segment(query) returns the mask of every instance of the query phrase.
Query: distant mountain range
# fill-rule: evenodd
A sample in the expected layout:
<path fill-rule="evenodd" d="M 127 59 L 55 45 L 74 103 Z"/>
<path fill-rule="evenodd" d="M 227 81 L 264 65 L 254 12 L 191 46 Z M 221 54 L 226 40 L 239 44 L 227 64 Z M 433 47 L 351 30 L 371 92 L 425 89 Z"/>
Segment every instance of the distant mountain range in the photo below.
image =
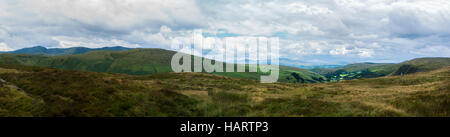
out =
<path fill-rule="evenodd" d="M 143 75 L 172 72 L 171 65 L 171 58 L 177 52 L 161 49 L 154 49 L 150 48 L 140 49 L 132 49 L 126 50 L 122 47 L 105 48 L 95 49 L 88 49 L 92 51 L 83 53 L 78 50 L 81 48 L 59 49 L 57 50 L 66 52 L 53 52 L 56 49 L 47 49 L 40 47 L 31 48 L 19 50 L 9 53 L 0 54 L 0 64 L 13 64 L 33 66 L 39 66 L 56 68 L 74 70 L 78 70 L 98 72 L 102 72 L 119 73 L 137 75 Z M 326 78 L 318 74 L 305 69 L 284 66 L 280 66 L 279 82 L 296 83 L 316 83 L 326 81 Z M 261 75 L 265 73 L 255 72 L 249 73 L 231 72 L 214 72 L 213 74 L 231 77 L 256 80 L 259 80 Z M 77 50 L 79 52 L 69 52 L 69 51 Z M 60 55 L 58 56 L 48 56 L 50 55 Z M 114 50 L 122 50 L 120 51 L 112 51 Z M 52 52 L 47 51 L 52 50 Z"/>
<path fill-rule="evenodd" d="M 296 67 L 304 69 L 309 69 L 320 68 L 324 68 L 331 69 L 346 66 L 344 65 L 297 65 L 293 67 Z"/>
<path fill-rule="evenodd" d="M 117 51 L 128 50 L 132 48 L 128 48 L 119 46 L 112 47 L 94 48 L 79 47 L 65 48 L 48 48 L 41 46 L 36 46 L 34 47 L 30 47 L 8 52 L 4 52 L 4 53 L 8 53 L 27 54 L 35 54 L 54 55 L 58 55 L 77 54 L 83 54 L 87 52 L 96 51 L 106 50 L 111 51 Z"/>
<path fill-rule="evenodd" d="M 35 47 L 30 47 L 19 49 L 14 51 L 0 52 L 1 53 L 6 53 L 27 54 L 31 54 L 52 55 L 68 55 L 73 54 L 71 55 L 78 54 L 83 54 L 87 52 L 96 51 L 119 51 L 133 49 L 120 46 L 109 47 L 97 48 L 77 47 L 65 48 L 48 48 L 41 46 L 33 46 Z M 292 67 L 300 68 L 304 69 L 323 68 L 329 68 L 329 69 L 341 67 L 346 66 L 344 65 L 292 65 L 283 64 Z M 287 60 L 283 58 L 279 59 L 288 61 Z"/>
<path fill-rule="evenodd" d="M 120 51 L 102 50 L 90 51 L 83 54 L 79 52 L 61 52 L 57 54 L 45 54 L 53 52 L 4 53 L 0 53 L 0 117 L 34 116 L 39 117 L 130 117 L 137 116 L 186 117 L 190 116 L 245 117 L 253 116 L 266 117 L 294 116 L 305 117 L 311 116 L 346 117 L 353 116 L 357 117 L 366 116 L 376 117 L 403 116 L 449 116 L 450 78 L 450 58 L 420 58 L 396 64 L 362 63 L 352 64 L 336 68 L 317 68 L 309 70 L 292 67 L 280 66 L 279 78 L 278 83 L 265 84 L 257 81 L 260 76 L 266 74 L 261 72 L 243 73 L 239 72 L 191 73 L 173 73 L 170 66 L 171 58 L 176 52 L 162 49 L 130 49 Z M 291 84 L 293 83 L 316 83 L 314 84 Z"/>
<path fill-rule="evenodd" d="M 26 48 L 0 54 L 0 64 L 13 64 L 33 66 L 40 66 L 74 70 L 80 70 L 98 72 L 104 72 L 119 73 L 137 75 L 143 75 L 172 72 L 170 65 L 171 57 L 177 52 L 161 49 L 153 49 L 149 48 L 141 49 L 132 49 L 118 46 L 114 47 L 94 48 L 77 47 L 71 48 L 56 48 L 48 49 L 41 46 Z M 372 63 L 368 62 L 344 65 L 346 66 L 330 65 L 316 66 L 310 69 L 304 69 L 296 67 L 280 66 L 280 71 L 279 82 L 298 83 L 313 83 L 329 81 L 336 81 L 366 78 L 372 78 L 393 75 L 402 75 L 434 70 L 450 66 L 450 58 L 420 58 L 396 64 L 388 63 Z M 220 73 L 214 72 L 214 74 L 231 77 L 258 80 L 263 73 Z"/>

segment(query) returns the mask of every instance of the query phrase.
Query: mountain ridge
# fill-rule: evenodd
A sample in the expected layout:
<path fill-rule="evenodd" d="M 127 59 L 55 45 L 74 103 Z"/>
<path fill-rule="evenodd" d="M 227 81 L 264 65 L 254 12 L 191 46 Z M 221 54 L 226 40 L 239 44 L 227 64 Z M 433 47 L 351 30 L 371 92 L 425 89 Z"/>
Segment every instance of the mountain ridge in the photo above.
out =
<path fill-rule="evenodd" d="M 77 54 L 82 54 L 93 51 L 97 51 L 106 50 L 115 51 L 128 50 L 132 48 L 128 48 L 120 46 L 105 47 L 99 48 L 78 47 L 62 48 L 48 48 L 41 46 L 35 46 L 33 47 L 29 47 L 16 50 L 7 52 L 3 52 L 3 53 L 7 53 L 26 54 L 35 54 L 54 55 L 58 55 Z"/>
<path fill-rule="evenodd" d="M 151 48 L 137 48 L 133 49 L 120 51 L 94 51 L 83 54 L 79 54 L 54 56 L 47 56 L 32 54 L 16 54 L 12 53 L 0 54 L 0 63 L 5 64 L 14 64 L 34 66 L 40 66 L 64 69 L 89 71 L 98 72 L 102 72 L 119 73 L 137 75 L 143 75 L 172 72 L 171 65 L 171 58 L 177 52 L 163 49 Z M 304 69 L 281 66 L 280 65 L 279 82 L 298 83 L 314 83 L 326 81 L 326 78 L 313 72 Z M 213 74 L 239 78 L 258 80 L 263 73 L 257 72 L 249 72 L 245 73 L 239 72 L 213 72 Z"/>
<path fill-rule="evenodd" d="M 8 53 L 4 53 L 0 55 L 0 63 L 7 64 L 15 64 L 35 66 L 43 66 L 64 69 L 81 70 L 99 72 L 122 73 L 136 75 L 142 75 L 172 72 L 170 65 L 171 57 L 177 52 L 168 50 L 156 48 L 138 48 L 132 49 L 118 46 L 116 47 L 108 47 L 92 49 L 81 47 L 68 48 L 64 49 L 50 49 L 40 46 L 22 49 Z M 450 66 L 450 59 L 444 57 L 438 58 L 428 57 L 426 58 L 418 58 L 395 64 L 393 63 L 377 63 L 367 62 L 348 64 L 344 66 L 335 68 L 324 68 L 302 69 L 297 67 L 281 66 L 280 77 L 279 82 L 298 83 L 312 83 L 330 81 L 337 81 L 364 78 L 372 78 L 393 75 L 401 75 L 438 69 L 446 66 Z M 215 72 L 212 74 L 249 79 L 258 79 L 263 73 L 229 73 Z"/>

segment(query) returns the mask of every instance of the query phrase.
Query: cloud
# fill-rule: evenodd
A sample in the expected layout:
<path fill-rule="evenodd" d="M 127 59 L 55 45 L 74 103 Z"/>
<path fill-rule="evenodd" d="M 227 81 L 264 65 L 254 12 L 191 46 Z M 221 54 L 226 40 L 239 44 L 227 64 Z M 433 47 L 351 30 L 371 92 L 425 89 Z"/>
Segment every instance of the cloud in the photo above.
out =
<path fill-rule="evenodd" d="M 0 1 L 0 13 L 7 16 L 0 16 L 0 30 L 5 29 L 17 39 L 0 37 L 0 41 L 7 41 L 8 45 L 20 48 L 38 45 L 47 46 L 56 46 L 60 43 L 52 37 L 61 37 L 59 36 L 88 39 L 90 38 L 126 40 L 130 43 L 139 44 L 146 46 L 155 43 L 146 43 L 146 41 L 135 41 L 126 39 L 134 32 L 144 30 L 148 33 L 156 33 L 160 30 L 161 26 L 166 26 L 171 29 L 180 30 L 185 30 L 204 27 L 203 16 L 195 1 L 191 0 L 175 1 L 153 0 L 97 0 L 93 1 L 89 0 L 36 0 L 32 1 L 24 0 L 16 1 Z M 22 37 L 27 42 L 19 42 Z"/>
<path fill-rule="evenodd" d="M 7 44 L 5 43 L 0 43 L 0 51 L 13 51 L 14 49 L 9 48 Z"/>
<path fill-rule="evenodd" d="M 411 53 L 423 56 L 430 57 L 450 57 L 450 54 L 447 53 L 450 53 L 450 47 L 441 45 L 429 45 L 424 47 L 417 49 L 409 51 L 411 52 Z"/>
<path fill-rule="evenodd" d="M 58 45 L 51 48 L 62 48 L 79 47 L 83 47 L 98 48 L 105 47 L 122 46 L 132 48 L 136 48 L 141 46 L 137 44 L 131 44 L 127 42 L 122 40 L 112 39 L 106 40 L 108 39 L 96 38 L 91 38 L 89 39 L 81 37 L 80 38 L 70 37 L 61 36 L 57 36 L 52 38 L 59 43 L 58 44 Z"/>
<path fill-rule="evenodd" d="M 418 57 L 431 56 L 449 56 L 450 26 L 450 1 L 446 0 L 311 0 L 298 1 L 294 0 L 285 0 L 281 1 L 271 0 L 260 1 L 248 0 L 231 1 L 225 0 L 179 0 L 175 1 L 155 0 L 25 0 L 8 1 L 0 1 L 0 42 L 13 49 L 39 45 L 50 47 L 61 47 L 82 46 L 91 47 L 110 46 L 119 44 L 123 46 L 138 47 L 168 48 L 174 37 L 189 36 L 195 30 L 202 29 L 205 37 L 255 36 L 280 37 L 280 52 L 282 58 L 289 58 L 291 62 L 298 62 L 313 65 L 315 60 L 319 64 L 347 63 L 358 61 L 389 61 L 398 62 Z"/>
<path fill-rule="evenodd" d="M 103 29 L 119 30 L 136 29 L 143 27 L 152 27 L 159 28 L 159 26 L 163 24 L 167 26 L 176 27 L 190 26 L 194 27 L 202 25 L 201 19 L 202 19 L 200 11 L 196 6 L 196 2 L 192 0 L 175 1 L 155 0 L 74 0 L 36 0 L 23 2 L 22 0 L 21 5 L 28 8 L 30 12 L 38 13 L 40 17 L 49 21 L 56 16 L 69 19 L 88 25 L 100 27 Z"/>
<path fill-rule="evenodd" d="M 172 41 L 171 41 L 174 36 L 176 36 L 177 35 L 173 34 L 171 28 L 168 27 L 164 25 L 162 27 L 161 25 L 159 32 L 152 32 L 152 30 L 146 29 L 142 30 L 138 30 L 131 32 L 132 33 L 124 37 L 128 40 L 145 43 L 147 44 L 154 45 L 154 47 L 167 48 L 169 47 Z"/>

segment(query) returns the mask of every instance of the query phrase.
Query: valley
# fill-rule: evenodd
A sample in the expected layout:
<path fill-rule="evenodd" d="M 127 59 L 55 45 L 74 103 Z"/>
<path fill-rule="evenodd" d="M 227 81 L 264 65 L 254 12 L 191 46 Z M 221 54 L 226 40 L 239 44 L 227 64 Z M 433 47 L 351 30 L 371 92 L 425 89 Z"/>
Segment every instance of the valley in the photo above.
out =
<path fill-rule="evenodd" d="M 256 117 L 348 117 L 412 116 L 449 116 L 450 107 L 450 75 L 449 58 L 420 58 L 396 64 L 359 63 L 333 69 L 319 68 L 308 70 L 284 66 L 280 66 L 280 80 L 276 83 L 264 84 L 259 82 L 258 77 L 265 74 L 259 72 L 247 73 L 234 72 L 230 73 L 220 72 L 209 73 L 203 72 L 191 72 L 175 73 L 170 70 L 170 58 L 175 52 L 159 49 L 131 49 L 120 51 L 110 51 L 106 50 L 89 52 L 82 54 L 48 55 L 6 53 L 0 54 L 0 116 L 69 117 L 152 117 L 156 116 L 169 117 Z"/>

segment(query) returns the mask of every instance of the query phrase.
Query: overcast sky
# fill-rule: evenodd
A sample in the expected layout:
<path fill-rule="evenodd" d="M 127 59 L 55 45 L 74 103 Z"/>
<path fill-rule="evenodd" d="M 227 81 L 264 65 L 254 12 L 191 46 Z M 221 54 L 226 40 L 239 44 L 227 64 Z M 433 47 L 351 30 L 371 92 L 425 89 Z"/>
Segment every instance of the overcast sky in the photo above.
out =
<path fill-rule="evenodd" d="M 360 62 L 398 62 L 418 57 L 450 57 L 450 1 L 446 0 L 308 0 L 304 1 L 294 0 L 275 1 L 271 0 L 184 0 L 46 0 L 0 0 L 0 51 L 12 50 L 39 45 L 47 47 L 55 47 L 62 48 L 79 46 L 90 47 L 118 46 L 149 48 L 169 48 L 172 38 L 188 34 L 196 29 L 202 29 L 205 36 L 263 36 L 280 38 L 280 54 L 283 59 L 282 64 L 301 65 L 342 64 Z"/>

